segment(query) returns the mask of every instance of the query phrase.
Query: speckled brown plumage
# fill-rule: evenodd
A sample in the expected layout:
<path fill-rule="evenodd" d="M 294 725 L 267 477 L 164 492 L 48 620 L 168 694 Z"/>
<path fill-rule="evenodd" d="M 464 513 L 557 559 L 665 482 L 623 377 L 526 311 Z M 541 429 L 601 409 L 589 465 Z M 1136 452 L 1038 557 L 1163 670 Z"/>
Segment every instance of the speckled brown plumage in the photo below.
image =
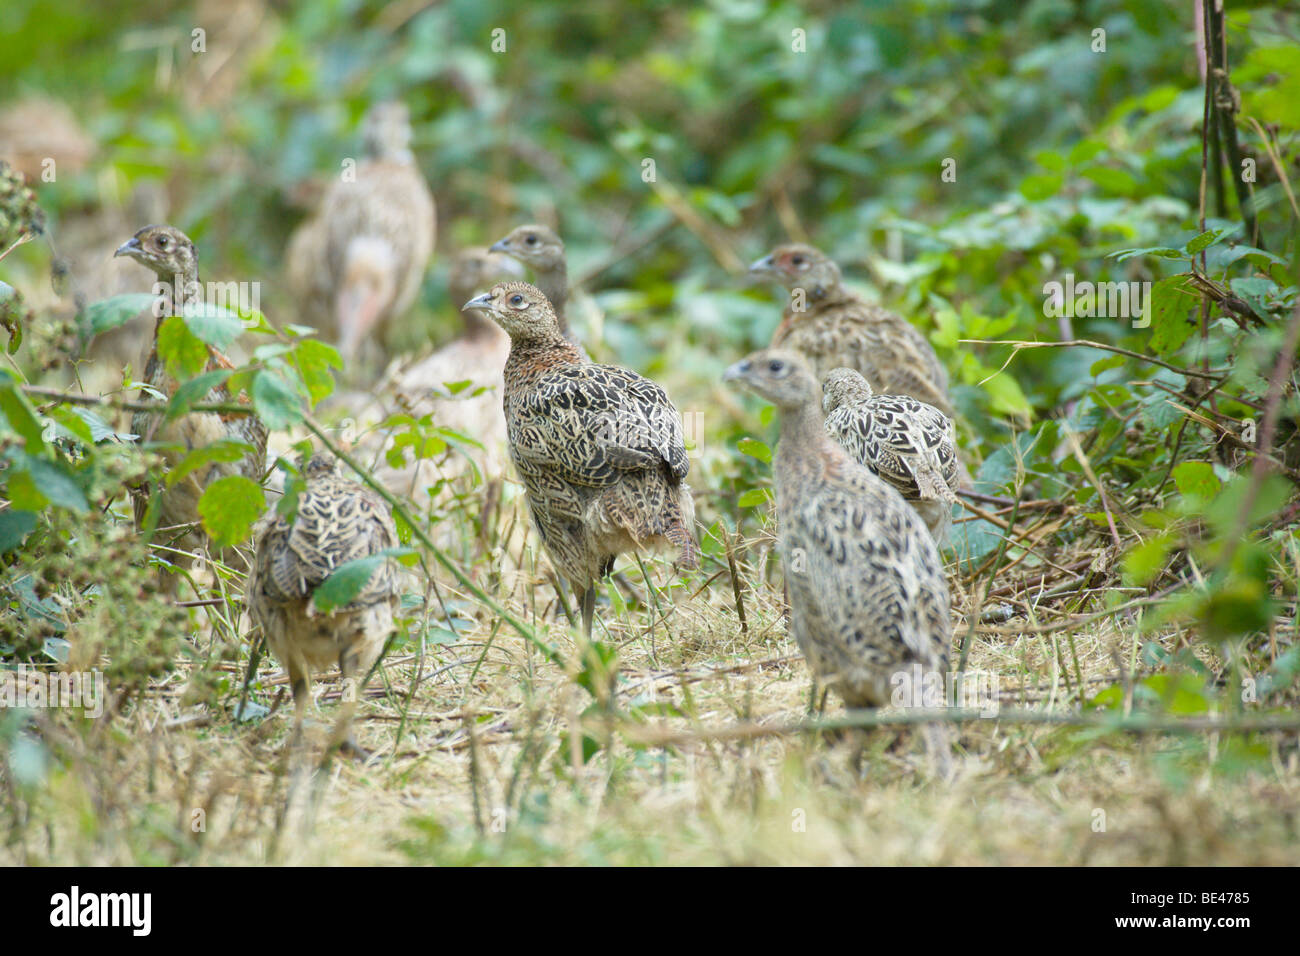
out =
<path fill-rule="evenodd" d="M 791 297 L 770 346 L 799 352 L 807 358 L 818 377 L 841 365 L 861 372 L 879 392 L 909 395 L 951 414 L 947 374 L 926 337 L 903 318 L 877 304 L 866 302 L 843 286 L 839 267 L 819 250 L 807 245 L 781 245 L 749 267 L 752 277 L 777 282 L 790 291 Z M 796 308 L 802 296 L 803 310 Z"/>
<path fill-rule="evenodd" d="M 198 501 L 210 483 L 226 475 L 241 475 L 260 483 L 265 467 L 267 428 L 256 415 L 191 413 L 166 423 L 160 413 L 135 412 L 130 427 L 142 442 L 160 443 L 160 452 L 168 469 L 174 468 L 189 452 L 223 439 L 244 441 L 254 450 L 233 462 L 209 462 L 162 490 L 156 528 L 192 525 L 172 546 L 188 553 L 201 548 L 206 540 L 199 526 Z M 158 355 L 157 334 L 165 318 L 197 298 L 199 289 L 197 254 L 192 241 L 173 226 L 158 225 L 142 228 L 114 254 L 128 256 L 150 269 L 170 292 L 164 298 L 163 316 L 157 320 L 144 378 L 152 389 L 170 397 L 178 387 Z M 150 503 L 150 488 L 138 488 L 133 495 L 137 523 L 143 526 Z M 211 345 L 205 371 L 234 368 L 229 359 Z M 203 400 L 209 403 L 229 403 L 234 400 L 223 382 L 210 390 Z M 187 567 L 189 562 L 169 552 L 168 559 Z M 141 400 L 154 400 L 148 391 L 141 393 Z M 229 550 L 222 558 L 232 561 L 234 552 Z M 247 403 L 247 398 L 241 393 L 237 401 Z"/>
<path fill-rule="evenodd" d="M 492 251 L 510 256 L 533 271 L 535 284 L 547 298 L 556 314 L 563 336 L 577 348 L 584 361 L 592 361 L 582 343 L 570 327 L 567 318 L 567 304 L 569 293 L 567 274 L 567 258 L 564 243 L 554 230 L 539 224 L 525 224 L 517 227 L 490 247 Z"/>
<path fill-rule="evenodd" d="M 524 484 L 533 520 L 555 568 L 581 594 L 584 629 L 589 636 L 595 596 L 594 582 L 609 573 L 618 554 L 644 548 L 668 549 L 681 567 L 696 568 L 700 552 L 694 536 L 694 502 L 684 481 L 689 470 L 680 417 L 661 387 L 627 368 L 587 363 L 561 333 L 557 317 L 542 291 L 524 282 L 505 282 L 465 304 L 467 308 L 485 311 L 510 334 L 512 346 L 505 368 L 505 409 L 511 457 Z"/>
<path fill-rule="evenodd" d="M 826 415 L 825 426 L 828 434 L 858 462 L 891 485 L 919 512 L 939 547 L 945 543 L 951 524 L 951 509 L 959 484 L 959 470 L 952 421 L 937 408 L 905 395 L 876 395 L 865 378 L 852 369 L 836 368 L 824 379 L 822 405 Z"/>
<path fill-rule="evenodd" d="M 262 628 L 269 648 L 287 670 L 300 718 L 307 705 L 312 675 L 338 665 L 346 682 L 363 679 L 378 658 L 393 627 L 400 600 L 399 573 L 393 561 L 382 561 L 352 602 L 323 614 L 314 605 L 315 590 L 342 564 L 399 546 L 390 510 L 382 498 L 364 486 L 341 476 L 333 456 L 317 454 L 302 469 L 306 487 L 299 493 L 296 513 L 291 521 L 271 510 L 257 532 L 255 565 L 245 593 L 251 617 Z"/>
<path fill-rule="evenodd" d="M 388 102 L 373 106 L 364 119 L 365 157 L 348 176 L 345 170 L 326 192 L 317 215 L 297 229 L 285 254 L 289 285 L 299 305 L 301 320 L 338 344 L 344 356 L 355 357 L 363 346 L 372 348 L 387 321 L 405 312 L 414 301 L 435 246 L 436 211 L 432 195 L 409 149 L 411 134 L 409 115 L 404 104 Z"/>
<path fill-rule="evenodd" d="M 925 672 L 946 677 L 951 635 L 948 588 L 934 542 L 918 516 L 891 487 L 852 460 L 826 433 L 819 405 L 820 390 L 806 359 L 791 351 L 769 350 L 756 353 L 729 368 L 725 378 L 743 383 L 779 407 L 781 436 L 773 459 L 780 549 L 790 601 L 790 629 L 815 675 L 838 693 L 849 707 L 879 707 L 891 701 L 891 677 L 918 664 Z M 947 750 L 938 731 L 929 735 L 942 764 Z"/>

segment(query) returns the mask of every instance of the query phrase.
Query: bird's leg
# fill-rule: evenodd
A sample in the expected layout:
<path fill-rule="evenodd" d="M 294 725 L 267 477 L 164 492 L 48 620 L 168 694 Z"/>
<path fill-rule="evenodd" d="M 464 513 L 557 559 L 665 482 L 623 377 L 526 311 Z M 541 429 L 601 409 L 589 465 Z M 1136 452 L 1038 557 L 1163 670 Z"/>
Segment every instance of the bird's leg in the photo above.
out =
<path fill-rule="evenodd" d="M 294 664 L 290 662 L 290 683 L 294 701 L 294 722 L 290 740 L 290 749 L 297 749 L 302 742 L 307 707 L 310 700 L 309 675 L 298 669 Z"/>
<path fill-rule="evenodd" d="M 580 596 L 583 631 L 588 643 L 591 639 L 596 597 L 595 583 L 590 583 Z"/>
<path fill-rule="evenodd" d="M 332 736 L 332 742 L 339 741 L 339 749 L 363 761 L 369 760 L 373 753 L 358 745 L 353 734 L 352 725 L 357 705 L 357 698 L 359 691 L 357 674 L 359 659 L 359 647 L 353 646 L 342 651 L 338 659 L 343 679 L 343 690 L 340 712 Z"/>

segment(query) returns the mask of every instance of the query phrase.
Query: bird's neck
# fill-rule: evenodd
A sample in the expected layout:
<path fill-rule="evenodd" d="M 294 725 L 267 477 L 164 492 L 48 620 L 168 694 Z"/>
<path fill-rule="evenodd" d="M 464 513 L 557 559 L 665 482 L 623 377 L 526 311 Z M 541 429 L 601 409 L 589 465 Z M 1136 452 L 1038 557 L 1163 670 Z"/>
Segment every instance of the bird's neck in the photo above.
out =
<path fill-rule="evenodd" d="M 787 474 L 797 483 L 818 467 L 821 460 L 823 448 L 830 440 L 826 434 L 823 415 L 817 402 L 811 401 L 797 408 L 781 410 L 776 456 L 788 464 L 776 470 L 778 475 Z"/>
<path fill-rule="evenodd" d="M 192 269 L 170 275 L 158 274 L 157 285 L 163 287 L 161 295 L 165 305 L 158 323 L 167 317 L 181 314 L 185 306 L 201 302 L 202 294 L 197 269 Z"/>
<path fill-rule="evenodd" d="M 555 334 L 512 340 L 511 348 L 507 362 L 507 374 L 514 372 L 534 372 L 556 367 L 584 363 L 581 354 L 575 346 L 556 331 Z"/>
<path fill-rule="evenodd" d="M 565 313 L 568 294 L 567 275 L 566 263 L 562 262 L 548 270 L 535 270 L 536 285 L 546 296 L 554 308 L 560 323 L 560 329 L 563 336 L 568 334 L 568 325 Z"/>

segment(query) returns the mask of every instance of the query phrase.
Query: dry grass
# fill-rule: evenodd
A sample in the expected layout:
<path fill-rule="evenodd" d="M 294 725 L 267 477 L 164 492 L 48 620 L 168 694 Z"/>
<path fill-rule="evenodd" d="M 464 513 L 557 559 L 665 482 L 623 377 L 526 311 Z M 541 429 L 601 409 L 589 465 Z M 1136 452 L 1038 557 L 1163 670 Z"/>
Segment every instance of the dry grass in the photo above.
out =
<path fill-rule="evenodd" d="M 245 725 L 230 719 L 249 650 L 225 666 L 229 687 L 219 708 L 188 705 L 185 666 L 112 721 L 84 721 L 58 714 L 39 717 L 46 741 L 62 756 L 42 791 L 27 791 L 4 815 L 3 863 L 386 864 L 410 863 L 819 864 L 1280 864 L 1300 862 L 1295 816 L 1300 780 L 1295 733 L 1252 737 L 1253 762 L 1224 759 L 1229 739 L 1210 734 L 1170 737 L 981 721 L 962 725 L 958 779 L 945 785 L 931 778 L 918 743 L 898 729 L 713 741 L 700 728 L 798 722 L 810 707 L 810 677 L 783 626 L 779 577 L 762 558 L 770 534 L 759 532 L 737 552 L 747 627 L 742 631 L 722 552 L 697 578 L 681 580 L 662 564 L 650 565 L 666 616 L 652 627 L 653 603 L 627 607 L 617 583 L 600 609 L 600 646 L 618 649 L 612 694 L 598 699 L 575 683 L 581 650 L 561 617 L 516 500 L 507 495 L 499 541 L 473 564 L 475 581 L 535 627 L 569 665 L 560 667 L 438 575 L 441 598 L 474 618 L 454 644 L 399 645 L 372 680 L 358 714 L 357 738 L 378 755 L 369 763 L 322 756 L 338 700 L 337 674 L 321 683 L 319 714 L 304 752 L 286 752 L 291 707 Z M 1041 634 L 1022 613 L 1000 624 L 977 626 L 967 667 L 999 675 L 1003 705 L 1059 709 L 1071 705 L 1078 675 L 1093 694 L 1138 660 L 1136 640 L 1176 647 L 1183 634 L 1142 634 L 1124 613 Z M 1043 598 L 1045 568 L 1022 564 L 995 583 L 1043 624 L 1057 619 L 1062 600 Z M 965 635 L 986 581 L 965 581 L 953 571 L 956 635 Z M 671 728 L 692 738 L 670 747 L 638 746 L 636 729 Z M 282 674 L 266 661 L 253 697 L 269 704 L 283 688 Z M 584 729 L 601 748 L 585 762 L 580 749 Z M 635 562 L 622 566 L 633 590 L 644 591 Z"/>

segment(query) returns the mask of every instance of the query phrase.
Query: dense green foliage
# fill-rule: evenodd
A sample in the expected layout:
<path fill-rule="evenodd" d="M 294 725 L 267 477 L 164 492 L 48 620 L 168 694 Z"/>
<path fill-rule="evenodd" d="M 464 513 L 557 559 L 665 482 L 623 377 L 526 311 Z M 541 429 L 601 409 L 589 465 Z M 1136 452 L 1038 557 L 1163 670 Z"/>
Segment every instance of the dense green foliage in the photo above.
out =
<path fill-rule="evenodd" d="M 1085 556 L 1093 560 L 1070 612 L 1105 611 L 1141 594 L 1135 629 L 1177 628 L 1187 637 L 1144 646 L 1140 702 L 1182 714 L 1241 707 L 1240 679 L 1256 675 L 1251 705 L 1294 703 L 1300 406 L 1294 374 L 1300 171 L 1300 14 L 1270 2 L 1228 2 L 1225 24 L 1232 94 L 1212 98 L 1228 120 L 1203 136 L 1207 101 L 1191 4 L 1160 0 L 884 0 L 846 4 L 721 0 L 708 4 L 395 3 L 66 3 L 8 0 L 0 11 L 0 106 L 36 92 L 68 102 L 97 145 L 86 168 L 32 186 L 45 222 L 15 186 L 0 209 L 0 253 L 25 229 L 59 240 L 64 225 L 123 203 L 142 182 L 162 185 L 173 222 L 197 241 L 207 274 L 262 282 L 262 315 L 207 312 L 168 320 L 163 352 L 184 379 L 200 371 L 207 343 L 224 346 L 244 322 L 251 364 L 231 374 L 272 428 L 288 430 L 333 389 L 340 358 L 297 326 L 280 267 L 286 240 L 304 214 L 303 189 L 354 151 L 358 117 L 376 98 L 399 97 L 412 108 L 416 153 L 439 202 L 439 252 L 414 313 L 390 343 L 408 351 L 452 336 L 458 320 L 446 292 L 446 263 L 457 247 L 491 241 L 522 220 L 557 220 L 590 297 L 575 319 L 593 354 L 663 380 L 684 412 L 702 414 L 704 447 L 693 483 L 708 490 L 706 551 L 717 558 L 725 529 L 762 527 L 771 417 L 756 404 L 724 397 L 716 383 L 724 366 L 768 341 L 780 311 L 771 291 L 746 286 L 742 267 L 786 237 L 809 241 L 835 256 L 853 285 L 907 315 L 928 334 L 951 373 L 960 442 L 983 495 L 1062 506 L 1024 568 Z M 0 302 L 14 353 L 0 374 L 5 598 L 0 654 L 10 661 L 57 658 L 68 622 L 115 611 L 143 636 L 173 634 L 177 612 L 139 575 L 106 572 L 116 562 L 143 564 L 145 549 L 128 536 L 122 488 L 148 475 L 150 460 L 115 440 L 109 416 L 25 393 L 23 386 L 56 383 L 84 339 L 115 320 L 100 307 L 42 295 L 57 260 L 48 243 L 32 241 L 0 261 Z M 988 594 L 999 568 L 1025 552 L 983 518 L 958 524 L 954 551 L 973 591 Z M 264 500 L 230 478 L 209 502 L 204 523 L 220 542 L 243 541 Z M 1130 283 L 1147 308 L 1114 314 L 1115 297 L 1061 294 L 1070 315 L 1051 314 L 1052 284 Z M 430 457 L 462 437 L 411 421 L 399 446 Z M 155 674 L 176 648 L 162 640 L 141 644 L 142 676 Z M 1075 701 L 1120 709 L 1132 703 L 1118 684 Z M 202 397 L 216 379 L 200 377 L 174 400 L 173 413 Z M 228 657 L 241 639 L 228 619 L 219 630 Z M 1231 164 L 1224 128 L 1232 127 L 1244 165 Z M 80 560 L 103 576 L 49 571 Z M 195 451 L 190 467 L 238 447 Z"/>

